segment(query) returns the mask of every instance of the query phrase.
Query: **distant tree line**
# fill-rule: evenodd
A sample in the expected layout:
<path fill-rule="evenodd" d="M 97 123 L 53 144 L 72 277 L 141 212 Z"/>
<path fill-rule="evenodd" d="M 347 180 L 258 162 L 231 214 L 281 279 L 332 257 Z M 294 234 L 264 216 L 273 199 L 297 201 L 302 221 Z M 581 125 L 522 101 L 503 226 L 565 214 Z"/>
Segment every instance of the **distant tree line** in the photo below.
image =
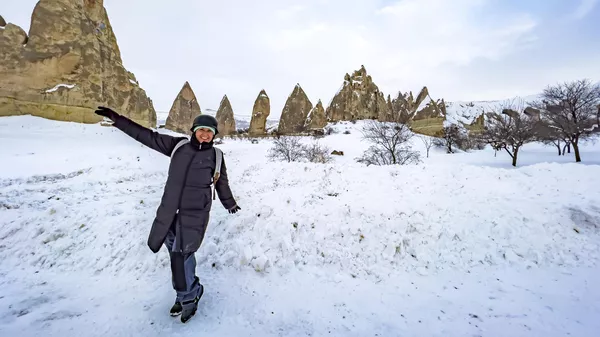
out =
<path fill-rule="evenodd" d="M 456 148 L 467 150 L 475 148 L 481 149 L 484 145 L 489 145 L 496 151 L 505 151 L 511 158 L 513 166 L 517 166 L 518 155 L 523 145 L 533 142 L 539 142 L 556 146 L 558 155 L 564 155 L 567 150 L 569 154 L 573 148 L 576 163 L 581 161 L 580 145 L 582 141 L 590 140 L 600 134 L 600 84 L 594 84 L 587 79 L 561 83 L 544 89 L 540 99 L 532 102 L 516 101 L 508 101 L 499 107 L 498 111 L 492 111 L 485 114 L 485 123 L 483 132 L 471 135 L 463 128 L 455 124 L 445 126 L 434 141 L 436 146 L 446 148 L 448 153 L 453 153 Z"/>
<path fill-rule="evenodd" d="M 463 150 L 482 149 L 489 145 L 496 151 L 504 151 L 511 157 L 512 165 L 517 166 L 519 152 L 526 143 L 537 142 L 556 146 L 560 156 L 573 149 L 576 162 L 581 162 L 580 143 L 600 134 L 600 85 L 585 79 L 545 87 L 539 100 L 531 102 L 517 101 L 507 101 L 495 111 L 485 112 L 483 132 L 469 132 L 463 125 L 451 124 L 446 125 L 433 137 L 419 136 L 426 148 L 428 158 L 430 148 L 434 146 L 444 148 L 447 153 L 453 153 L 458 149 Z M 375 120 L 368 121 L 362 131 L 364 139 L 371 145 L 357 161 L 369 165 L 401 165 L 421 162 L 420 153 L 411 149 L 410 141 L 414 135 L 401 110 L 386 123 Z M 303 157 L 312 162 L 327 162 L 331 160 L 326 154 L 328 150 L 316 144 L 309 146 L 300 145 L 298 141 L 291 138 L 282 138 L 277 140 L 269 156 L 273 159 L 296 161 Z"/>

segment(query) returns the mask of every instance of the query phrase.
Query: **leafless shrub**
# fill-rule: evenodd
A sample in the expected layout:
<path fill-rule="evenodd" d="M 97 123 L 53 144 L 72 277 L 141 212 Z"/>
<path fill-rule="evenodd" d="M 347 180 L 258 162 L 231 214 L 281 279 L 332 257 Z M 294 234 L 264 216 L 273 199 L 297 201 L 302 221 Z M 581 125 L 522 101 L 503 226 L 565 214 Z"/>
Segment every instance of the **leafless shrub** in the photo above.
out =
<path fill-rule="evenodd" d="M 330 135 L 338 133 L 333 127 L 329 126 L 325 128 L 325 133 L 326 135 Z"/>
<path fill-rule="evenodd" d="M 418 137 L 423 143 L 425 145 L 427 158 L 429 157 L 430 150 L 434 143 L 435 138 L 429 136 L 423 135 L 419 135 Z"/>
<path fill-rule="evenodd" d="M 372 144 L 362 157 L 356 159 L 359 162 L 368 165 L 401 165 L 420 162 L 420 157 L 418 152 L 412 151 L 408 142 L 414 136 L 407 125 L 398 123 L 385 123 L 371 120 L 362 128 L 363 138 Z"/>
<path fill-rule="evenodd" d="M 274 139 L 273 146 L 268 152 L 267 157 L 271 160 L 277 160 L 291 162 L 299 161 L 302 157 L 303 152 L 303 148 L 298 137 L 283 136 Z"/>
<path fill-rule="evenodd" d="M 357 162 L 368 165 L 396 165 L 417 164 L 421 162 L 420 156 L 419 152 L 410 150 L 410 147 L 398 147 L 393 153 L 393 155 L 388 151 L 380 147 L 375 146 L 371 146 L 361 157 L 357 159 Z"/>
<path fill-rule="evenodd" d="M 302 157 L 310 162 L 317 163 L 327 163 L 332 162 L 333 158 L 331 154 L 331 150 L 327 147 L 321 145 L 316 141 L 309 145 L 302 146 Z"/>
<path fill-rule="evenodd" d="M 467 137 L 466 133 L 464 129 L 455 124 L 447 125 L 434 136 L 438 137 L 434 140 L 434 145 L 437 147 L 445 148 L 448 154 L 454 153 L 453 145 L 456 148 L 461 148 L 461 146 L 465 141 Z"/>
<path fill-rule="evenodd" d="M 315 163 L 327 163 L 331 162 L 333 158 L 330 153 L 331 150 L 327 147 L 321 145 L 317 140 L 308 145 L 301 144 L 299 137 L 283 136 L 274 138 L 273 146 L 268 152 L 267 156 L 270 160 L 274 160 L 292 162 L 298 162 L 304 160 Z"/>

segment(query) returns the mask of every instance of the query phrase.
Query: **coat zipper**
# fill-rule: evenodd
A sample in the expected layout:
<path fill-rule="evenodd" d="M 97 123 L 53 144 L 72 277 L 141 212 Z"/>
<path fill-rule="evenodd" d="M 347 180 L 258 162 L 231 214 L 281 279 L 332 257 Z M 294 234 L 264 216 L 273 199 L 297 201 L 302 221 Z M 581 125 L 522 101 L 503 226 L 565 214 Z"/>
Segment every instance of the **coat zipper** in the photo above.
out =
<path fill-rule="evenodd" d="M 185 186 L 186 186 L 189 170 L 194 159 L 197 153 L 195 153 L 191 158 L 186 168 L 183 184 L 180 192 L 178 204 L 178 207 L 176 211 L 177 221 L 177 230 L 176 241 L 179 236 L 179 252 L 183 254 L 183 246 L 184 248 L 183 241 L 181 221 L 179 214 L 179 212 L 181 205 L 182 198 Z"/>

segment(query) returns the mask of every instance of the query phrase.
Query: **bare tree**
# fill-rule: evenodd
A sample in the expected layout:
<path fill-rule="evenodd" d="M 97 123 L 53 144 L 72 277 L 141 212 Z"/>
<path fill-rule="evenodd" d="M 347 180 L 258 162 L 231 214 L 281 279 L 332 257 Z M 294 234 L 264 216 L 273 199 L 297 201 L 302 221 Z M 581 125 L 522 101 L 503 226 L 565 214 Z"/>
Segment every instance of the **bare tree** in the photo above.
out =
<path fill-rule="evenodd" d="M 423 135 L 419 135 L 418 138 L 421 139 L 421 140 L 425 146 L 426 150 L 426 155 L 428 159 L 430 151 L 430 150 L 434 143 L 435 138 L 429 136 Z"/>
<path fill-rule="evenodd" d="M 538 141 L 542 142 L 543 144 L 556 146 L 557 150 L 558 156 L 565 155 L 567 149 L 570 154 L 571 146 L 568 139 L 564 139 L 562 132 L 554 128 L 549 127 L 546 123 L 540 123 L 538 126 Z"/>
<path fill-rule="evenodd" d="M 454 153 L 453 146 L 459 147 L 466 137 L 463 130 L 459 126 L 455 124 L 450 125 L 446 126 L 440 131 L 436 132 L 435 136 L 437 137 L 434 141 L 434 145 L 440 147 L 446 148 L 447 153 Z"/>
<path fill-rule="evenodd" d="M 549 86 L 543 91 L 541 104 L 538 104 L 542 113 L 542 118 L 547 127 L 552 129 L 571 145 L 575 153 L 576 162 L 581 162 L 581 158 L 579 146 L 579 141 L 592 137 L 597 131 L 599 119 L 598 112 L 598 105 L 600 102 L 600 84 L 593 85 L 590 80 L 585 79 L 571 82 L 566 82 L 553 86 Z"/>
<path fill-rule="evenodd" d="M 533 118 L 515 110 L 504 108 L 501 114 L 494 112 L 487 114 L 488 119 L 483 133 L 481 137 L 496 150 L 504 149 L 511 157 L 513 166 L 517 165 L 518 152 L 524 144 L 537 140 L 537 120 Z"/>
<path fill-rule="evenodd" d="M 297 137 L 286 136 L 284 137 L 276 137 L 273 143 L 273 147 L 268 151 L 267 157 L 272 160 L 280 160 L 289 162 L 298 161 L 302 158 L 303 152 L 303 147 L 300 141 Z"/>
<path fill-rule="evenodd" d="M 414 136 L 408 126 L 400 123 L 387 123 L 371 120 L 365 126 L 362 131 L 364 139 L 368 141 L 372 144 L 368 150 L 356 161 L 370 165 L 402 165 L 412 163 L 416 163 L 420 161 L 418 152 L 412 151 L 408 141 Z"/>

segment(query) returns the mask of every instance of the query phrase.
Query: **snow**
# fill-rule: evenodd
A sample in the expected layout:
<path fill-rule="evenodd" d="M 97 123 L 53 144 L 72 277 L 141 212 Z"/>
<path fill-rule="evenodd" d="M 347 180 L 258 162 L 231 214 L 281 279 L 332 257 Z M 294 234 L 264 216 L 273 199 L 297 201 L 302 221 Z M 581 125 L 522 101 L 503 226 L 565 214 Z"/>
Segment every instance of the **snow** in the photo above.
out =
<path fill-rule="evenodd" d="M 77 85 L 73 84 L 59 84 L 54 87 L 45 91 L 47 93 L 53 92 L 57 91 L 60 87 L 64 87 L 70 89 L 74 88 Z"/>
<path fill-rule="evenodd" d="M 499 112 L 508 104 L 512 103 L 518 105 L 521 101 L 524 105 L 523 108 L 527 107 L 527 103 L 535 101 L 539 99 L 540 95 L 532 95 L 521 97 L 519 96 L 504 100 L 486 101 L 473 101 L 465 102 L 467 101 L 446 102 L 446 107 L 447 114 L 445 125 L 454 124 L 461 124 L 459 123 L 470 124 L 483 113 L 494 112 Z"/>
<path fill-rule="evenodd" d="M 185 336 L 306 336 L 400 336 L 565 336 L 595 336 L 600 326 L 600 296 L 598 260 L 600 256 L 600 192 L 597 188 L 600 151 L 591 144 L 581 144 L 584 163 L 574 164 L 573 154 L 558 157 L 555 148 L 528 143 L 520 153 L 519 168 L 511 168 L 508 154 L 486 150 L 448 155 L 439 149 L 432 149 L 428 159 L 420 140 L 415 138 L 412 145 L 424 155 L 422 164 L 398 167 L 366 167 L 354 161 L 369 146 L 360 138 L 362 122 L 332 124 L 337 133 L 320 139 L 320 144 L 345 152 L 330 164 L 268 162 L 266 156 L 272 140 L 260 138 L 257 145 L 245 140 L 227 140 L 219 147 L 224 151 L 231 187 L 243 211 L 231 216 L 215 200 L 210 225 L 198 256 L 197 272 L 206 289 L 196 316 L 186 326 L 166 314 L 174 300 L 167 252 L 151 253 L 145 242 L 162 193 L 169 162 L 166 156 L 144 147 L 115 128 L 47 120 L 30 116 L 0 117 L 0 158 L 12 164 L 0 166 L 0 336 L 57 336 L 70 335 L 103 336 L 160 336 L 174 334 Z"/>

